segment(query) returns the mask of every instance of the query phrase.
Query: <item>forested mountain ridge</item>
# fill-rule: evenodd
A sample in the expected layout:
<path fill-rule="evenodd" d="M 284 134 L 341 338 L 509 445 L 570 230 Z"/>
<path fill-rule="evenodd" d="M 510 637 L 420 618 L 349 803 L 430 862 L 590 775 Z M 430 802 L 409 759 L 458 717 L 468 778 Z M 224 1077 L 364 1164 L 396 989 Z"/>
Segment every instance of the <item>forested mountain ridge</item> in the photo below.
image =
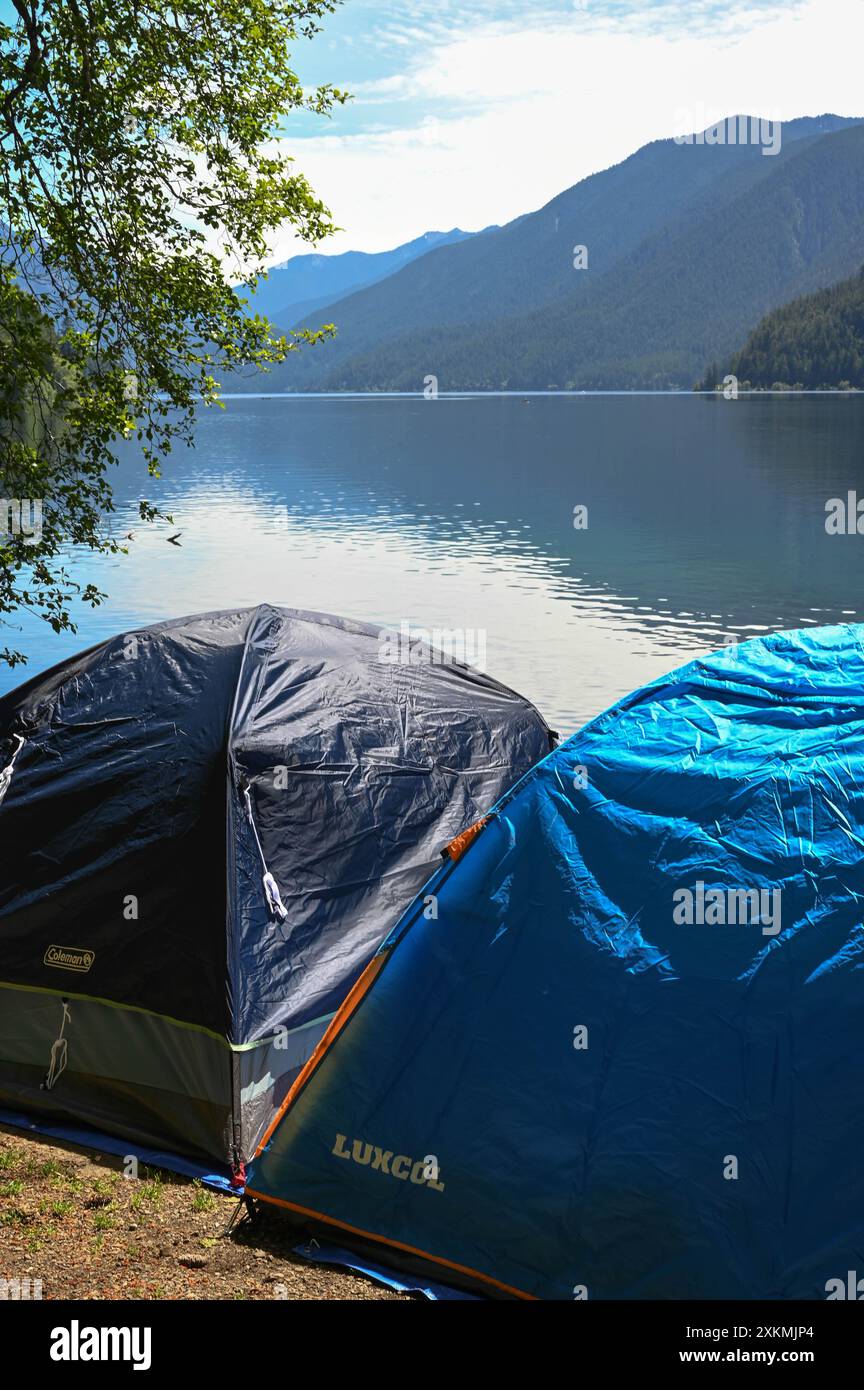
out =
<path fill-rule="evenodd" d="M 864 207 L 864 126 L 844 117 L 825 116 L 786 123 L 780 154 L 767 158 L 758 146 L 652 143 L 614 167 L 574 185 L 538 211 L 464 242 L 430 251 L 387 279 L 345 297 L 328 308 L 327 318 L 337 323 L 337 339 L 292 357 L 265 377 L 246 378 L 247 390 L 420 390 L 427 375 L 437 376 L 440 390 L 690 387 L 704 372 L 706 363 L 730 355 L 765 313 L 797 295 L 848 275 L 860 264 Z M 588 270 L 574 270 L 574 246 L 587 246 Z M 321 320 L 311 317 L 301 325 L 316 328 Z"/>
<path fill-rule="evenodd" d="M 796 387 L 807 389 L 864 389 L 864 270 L 863 266 L 856 275 L 836 285 L 796 299 L 767 315 L 750 335 L 741 351 L 734 356 L 724 370 L 709 371 L 702 389 L 714 389 L 727 373 L 735 375 L 741 386 L 768 389 L 774 386 Z"/>

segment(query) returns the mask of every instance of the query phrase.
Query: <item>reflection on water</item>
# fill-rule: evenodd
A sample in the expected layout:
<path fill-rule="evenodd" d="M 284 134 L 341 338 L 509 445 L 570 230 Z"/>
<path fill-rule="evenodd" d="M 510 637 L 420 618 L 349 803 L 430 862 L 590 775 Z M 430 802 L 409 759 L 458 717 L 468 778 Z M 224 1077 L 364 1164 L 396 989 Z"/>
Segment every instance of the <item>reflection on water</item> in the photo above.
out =
<path fill-rule="evenodd" d="M 1 639 L 28 652 L 29 667 L 11 673 L 0 667 L 0 690 L 109 634 L 169 616 L 262 602 L 334 612 L 382 624 L 486 631 L 486 668 L 533 699 L 554 726 L 568 733 L 628 690 L 737 635 L 863 617 L 864 536 L 836 537 L 825 533 L 825 502 L 854 488 L 864 497 L 864 398 L 759 397 L 730 402 L 683 396 L 476 397 L 472 398 L 237 398 L 200 418 L 195 449 L 169 460 L 162 483 L 149 481 L 132 447 L 125 451 L 117 475 L 118 531 L 136 530 L 128 557 L 77 559 L 78 574 L 111 593 L 102 609 L 79 611 L 79 635 L 58 637 L 29 617 Z M 166 544 L 167 531 L 137 523 L 136 498 L 146 496 L 174 515 L 182 545 Z M 588 507 L 588 529 L 573 530 L 575 506 Z"/>

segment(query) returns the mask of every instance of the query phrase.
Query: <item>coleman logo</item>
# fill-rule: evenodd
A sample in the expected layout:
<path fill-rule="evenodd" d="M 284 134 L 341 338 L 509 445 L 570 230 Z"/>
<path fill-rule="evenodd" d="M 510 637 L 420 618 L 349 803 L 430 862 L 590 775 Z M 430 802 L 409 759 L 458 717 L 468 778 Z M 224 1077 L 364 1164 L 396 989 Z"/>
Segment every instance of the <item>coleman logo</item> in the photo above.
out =
<path fill-rule="evenodd" d="M 42 962 L 47 966 L 83 973 L 89 971 L 95 959 L 95 951 L 83 948 L 63 947 L 52 945 L 46 951 Z"/>
<path fill-rule="evenodd" d="M 377 1146 L 354 1139 L 349 1145 L 345 1135 L 337 1134 L 331 1153 L 335 1156 L 370 1168 L 398 1180 L 409 1181 L 416 1185 L 424 1185 L 433 1190 L 443 1192 L 446 1186 L 440 1179 L 439 1166 L 434 1154 L 415 1160 L 406 1155 L 384 1150 Z"/>

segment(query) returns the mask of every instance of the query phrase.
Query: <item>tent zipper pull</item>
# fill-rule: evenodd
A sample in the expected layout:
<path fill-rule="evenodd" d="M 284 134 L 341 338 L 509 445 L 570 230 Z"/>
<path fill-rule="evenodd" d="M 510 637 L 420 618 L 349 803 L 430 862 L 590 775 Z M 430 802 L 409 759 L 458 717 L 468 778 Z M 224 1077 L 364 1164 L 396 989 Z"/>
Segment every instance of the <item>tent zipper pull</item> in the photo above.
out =
<path fill-rule="evenodd" d="M 263 884 L 269 907 L 272 913 L 278 917 L 281 922 L 287 918 L 287 911 L 282 901 L 278 886 L 271 873 L 267 870 L 263 877 Z"/>
<path fill-rule="evenodd" d="M 68 1041 L 64 1036 L 67 1021 L 72 1022 L 68 1002 L 63 998 L 62 1003 L 63 1012 L 60 1033 L 52 1045 L 48 1070 L 42 1088 L 51 1091 L 66 1068 L 68 1059 Z"/>
<path fill-rule="evenodd" d="M 241 785 L 241 791 L 245 800 L 247 816 L 258 850 L 264 872 L 263 877 L 263 885 L 266 899 L 270 913 L 283 923 L 287 918 L 288 914 L 282 901 L 279 888 L 267 865 L 253 815 L 250 784 L 244 781 Z"/>

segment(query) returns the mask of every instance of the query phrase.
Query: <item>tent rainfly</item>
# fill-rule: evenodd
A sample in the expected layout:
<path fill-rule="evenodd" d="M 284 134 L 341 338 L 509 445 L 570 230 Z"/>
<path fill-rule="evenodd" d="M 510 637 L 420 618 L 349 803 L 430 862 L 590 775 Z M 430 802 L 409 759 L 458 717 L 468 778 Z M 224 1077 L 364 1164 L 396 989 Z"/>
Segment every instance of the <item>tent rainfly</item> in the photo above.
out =
<path fill-rule="evenodd" d="M 324 616 L 264 606 L 167 622 L 112 639 L 36 678 L 0 701 L 0 1105 L 231 1167 L 239 1181 L 245 1161 L 341 1004 L 452 838 L 462 833 L 548 750 L 555 738 L 531 704 L 487 676 L 427 649 L 404 664 L 383 648 L 378 628 Z"/>

